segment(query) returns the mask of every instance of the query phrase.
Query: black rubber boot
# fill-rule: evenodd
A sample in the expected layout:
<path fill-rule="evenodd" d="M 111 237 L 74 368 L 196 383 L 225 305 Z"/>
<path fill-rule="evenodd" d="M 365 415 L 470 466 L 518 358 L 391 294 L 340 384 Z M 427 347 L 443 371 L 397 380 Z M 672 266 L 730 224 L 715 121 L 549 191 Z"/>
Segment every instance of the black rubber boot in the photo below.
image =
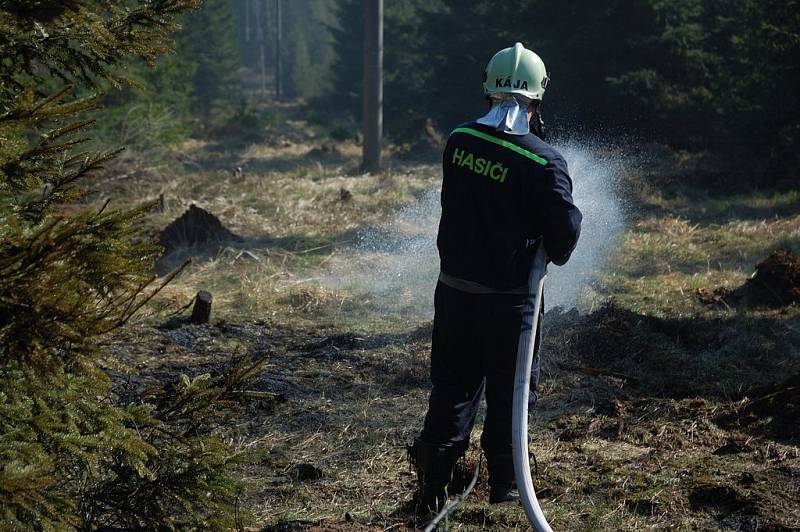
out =
<path fill-rule="evenodd" d="M 508 454 L 506 455 L 495 455 L 487 456 L 487 463 L 489 478 L 490 493 L 489 500 L 490 504 L 496 504 L 519 501 L 519 495 L 516 489 L 513 455 Z"/>
<path fill-rule="evenodd" d="M 408 448 L 409 459 L 416 469 L 418 484 L 418 489 L 415 499 L 415 510 L 418 515 L 438 512 L 447 504 L 447 494 L 446 490 L 447 484 L 451 481 L 454 468 L 463 451 L 460 447 L 452 446 L 442 446 L 428 443 L 416 438 L 413 445 Z"/>

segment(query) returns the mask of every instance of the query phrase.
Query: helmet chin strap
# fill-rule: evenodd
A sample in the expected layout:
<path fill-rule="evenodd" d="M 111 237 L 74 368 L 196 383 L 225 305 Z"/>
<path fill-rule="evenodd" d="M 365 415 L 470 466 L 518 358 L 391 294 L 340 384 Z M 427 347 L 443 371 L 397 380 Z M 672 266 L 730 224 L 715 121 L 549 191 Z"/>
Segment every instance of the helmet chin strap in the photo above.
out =
<path fill-rule="evenodd" d="M 531 117 L 530 122 L 530 131 L 542 140 L 546 140 L 545 125 L 541 115 L 541 101 L 538 105 L 536 110 Z"/>

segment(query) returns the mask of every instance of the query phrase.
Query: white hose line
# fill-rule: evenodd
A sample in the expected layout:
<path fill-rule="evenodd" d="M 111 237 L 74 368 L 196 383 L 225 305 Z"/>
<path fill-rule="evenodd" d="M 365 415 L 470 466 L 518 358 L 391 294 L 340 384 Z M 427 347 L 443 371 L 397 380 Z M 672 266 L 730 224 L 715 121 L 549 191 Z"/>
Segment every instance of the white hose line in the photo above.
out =
<path fill-rule="evenodd" d="M 542 239 L 539 238 L 528 280 L 529 296 L 526 300 L 524 309 L 517 354 L 512 416 L 512 440 L 515 475 L 521 502 L 528 518 L 536 532 L 552 532 L 536 497 L 531 475 L 528 448 L 528 405 L 530 386 L 530 380 L 539 316 L 541 308 L 543 287 L 546 274 L 546 256 Z"/>
<path fill-rule="evenodd" d="M 482 461 L 482 455 L 477 465 L 470 483 L 465 490 L 461 494 L 456 496 L 453 500 L 448 502 L 445 506 L 426 526 L 423 532 L 431 532 L 435 530 L 440 520 L 448 516 L 455 508 L 459 503 L 467 497 L 476 485 L 480 472 Z"/>

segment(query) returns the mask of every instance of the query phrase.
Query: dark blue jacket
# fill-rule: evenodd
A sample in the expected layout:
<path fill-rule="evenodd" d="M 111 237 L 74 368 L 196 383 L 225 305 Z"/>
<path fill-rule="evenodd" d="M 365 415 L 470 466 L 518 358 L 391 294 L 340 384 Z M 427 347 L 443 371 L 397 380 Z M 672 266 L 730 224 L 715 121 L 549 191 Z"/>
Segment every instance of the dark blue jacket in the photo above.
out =
<path fill-rule="evenodd" d="M 472 122 L 458 127 L 451 134 L 443 154 L 442 214 L 437 240 L 442 272 L 450 276 L 469 281 L 497 290 L 507 290 L 526 285 L 531 259 L 531 242 L 543 235 L 548 258 L 559 266 L 567 261 L 578 240 L 582 216 L 572 199 L 572 183 L 565 160 L 558 151 L 534 135 L 510 135 L 498 132 L 494 128 Z"/>

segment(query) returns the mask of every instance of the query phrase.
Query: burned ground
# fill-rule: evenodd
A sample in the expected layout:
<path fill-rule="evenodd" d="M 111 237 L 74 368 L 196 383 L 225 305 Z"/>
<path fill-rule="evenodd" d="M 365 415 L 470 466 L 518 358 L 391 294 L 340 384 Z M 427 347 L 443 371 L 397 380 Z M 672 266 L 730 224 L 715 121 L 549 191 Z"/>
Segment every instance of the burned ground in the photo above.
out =
<path fill-rule="evenodd" d="M 263 369 L 247 389 L 258 394 L 224 430 L 225 437 L 253 459 L 243 471 L 251 485 L 244 501 L 255 517 L 250 526 L 260 531 L 409 529 L 410 521 L 404 509 L 416 482 L 404 450 L 420 429 L 429 390 L 427 360 L 430 347 L 430 316 L 323 283 L 320 275 L 359 229 L 379 225 L 396 210 L 437 185 L 437 168 L 421 164 L 370 176 L 357 175 L 357 146 L 341 144 L 325 161 L 306 156 L 313 146 L 274 143 L 249 147 L 232 161 L 204 148 L 195 157 L 205 169 L 164 182 L 168 210 L 153 214 L 146 229 L 155 234 L 195 202 L 214 213 L 231 232 L 242 237 L 235 250 L 252 252 L 259 260 L 242 260 L 229 253 L 215 253 L 192 265 L 149 306 L 143 318 L 107 341 L 107 366 L 118 400 L 125 402 L 151 386 L 167 386 L 181 375 L 220 374 L 242 355 L 263 361 Z M 775 308 L 701 304 L 696 291 L 742 287 L 756 264 L 778 248 L 800 249 L 800 220 L 795 193 L 705 197 L 663 192 L 637 180 L 627 191 L 639 205 L 608 268 L 592 284 L 582 311 L 551 310 L 547 313 L 539 401 L 531 419 L 532 449 L 538 464 L 535 484 L 547 516 L 556 530 L 793 530 L 800 527 L 800 455 L 798 451 L 798 376 L 800 372 L 800 308 L 795 304 Z M 488 506 L 485 471 L 474 492 L 451 517 L 450 527 L 457 530 L 520 529 L 528 525 L 521 508 Z M 215 294 L 211 324 L 190 326 L 177 314 L 201 288 Z M 479 458 L 477 431 L 458 478 L 467 481 Z M 146 183 L 131 182 L 125 197 L 143 196 Z M 222 169 L 242 165 L 244 174 L 234 177 Z"/>
<path fill-rule="evenodd" d="M 624 530 L 646 526 L 741 530 L 789 530 L 797 526 L 800 497 L 798 443 L 797 376 L 780 383 L 775 375 L 754 374 L 734 396 L 718 374 L 712 382 L 696 382 L 698 371 L 665 359 L 675 356 L 676 344 L 686 349 L 715 348 L 712 341 L 731 324 L 718 321 L 696 327 L 685 321 L 670 322 L 608 306 L 559 324 L 553 315 L 543 353 L 546 371 L 540 404 L 535 414 L 533 451 L 538 459 L 536 488 L 552 522 L 560 528 L 600 529 L 612 522 Z M 273 396 L 249 405 L 233 431 L 257 457 L 249 471 L 258 495 L 252 501 L 266 500 L 266 530 L 366 530 L 409 527 L 409 515 L 401 511 L 414 485 L 404 451 L 419 426 L 428 388 L 425 358 L 429 345 L 429 325 L 391 333 L 290 328 L 266 321 L 191 326 L 169 331 L 153 327 L 138 330 L 135 337 L 119 338 L 111 347 L 128 368 L 136 368 L 138 386 L 158 385 L 180 374 L 220 373 L 230 362 L 231 353 L 246 352 L 266 358 L 266 367 L 250 388 Z M 481 484 L 453 519 L 464 528 L 509 528 L 524 522 L 520 510 L 490 508 L 480 501 L 486 497 L 485 472 Z M 461 472 L 462 483 L 469 477 L 479 455 L 473 447 Z M 660 359 L 658 378 L 653 377 L 649 359 Z M 130 383 L 116 373 L 119 394 Z"/>

